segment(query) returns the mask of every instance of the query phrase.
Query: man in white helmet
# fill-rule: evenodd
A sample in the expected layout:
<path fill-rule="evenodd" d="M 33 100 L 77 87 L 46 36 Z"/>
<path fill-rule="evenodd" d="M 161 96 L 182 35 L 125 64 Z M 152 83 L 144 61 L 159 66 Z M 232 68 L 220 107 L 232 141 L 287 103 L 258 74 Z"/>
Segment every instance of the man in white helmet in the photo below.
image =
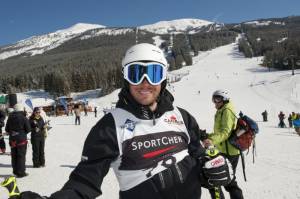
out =
<path fill-rule="evenodd" d="M 71 174 L 69 180 L 61 190 L 51 195 L 52 199 L 91 199 L 101 195 L 101 184 L 110 167 L 112 167 L 118 180 L 120 189 L 119 195 L 121 199 L 199 199 L 201 195 L 201 180 L 202 166 L 197 162 L 205 156 L 205 149 L 201 146 L 200 141 L 206 139 L 206 134 L 200 131 L 195 119 L 185 110 L 173 106 L 173 97 L 166 89 L 167 62 L 162 51 L 154 45 L 144 43 L 135 45 L 128 49 L 122 62 L 122 68 L 124 76 L 124 85 L 119 95 L 119 99 L 116 105 L 116 109 L 104 115 L 96 125 L 91 130 L 85 142 L 82 155 L 82 160 Z M 38 197 L 34 192 L 23 192 L 20 197 L 24 199 Z M 226 165 L 219 169 L 228 171 Z"/>
<path fill-rule="evenodd" d="M 238 185 L 236 179 L 235 175 L 236 169 L 238 163 L 240 151 L 232 145 L 230 144 L 228 140 L 231 134 L 235 128 L 237 119 L 235 113 L 232 102 L 231 102 L 228 91 L 224 89 L 214 91 L 212 96 L 212 100 L 217 110 L 215 115 L 214 126 L 214 132 L 208 135 L 208 139 L 204 141 L 204 145 L 215 145 L 219 150 L 231 163 L 234 175 L 233 179 L 228 185 L 224 186 L 225 190 L 229 193 L 231 199 L 243 199 L 243 195 L 242 191 Z M 209 189 L 212 199 L 225 199 L 221 188 L 219 187 Z"/>

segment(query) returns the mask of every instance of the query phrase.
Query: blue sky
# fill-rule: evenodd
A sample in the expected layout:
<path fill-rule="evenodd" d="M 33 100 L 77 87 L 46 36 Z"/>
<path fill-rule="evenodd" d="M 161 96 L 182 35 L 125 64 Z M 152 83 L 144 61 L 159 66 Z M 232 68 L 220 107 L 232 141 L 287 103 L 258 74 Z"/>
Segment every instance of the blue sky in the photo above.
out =
<path fill-rule="evenodd" d="M 80 0 L 0 0 L 0 46 L 12 43 L 31 36 L 44 34 L 69 27 L 77 23 L 90 23 L 99 24 L 107 26 L 134 26 L 151 24 L 163 20 L 170 20 L 184 18 L 194 18 L 227 23 L 247 21 L 261 18 L 284 17 L 294 15 L 300 15 L 300 0 Z"/>

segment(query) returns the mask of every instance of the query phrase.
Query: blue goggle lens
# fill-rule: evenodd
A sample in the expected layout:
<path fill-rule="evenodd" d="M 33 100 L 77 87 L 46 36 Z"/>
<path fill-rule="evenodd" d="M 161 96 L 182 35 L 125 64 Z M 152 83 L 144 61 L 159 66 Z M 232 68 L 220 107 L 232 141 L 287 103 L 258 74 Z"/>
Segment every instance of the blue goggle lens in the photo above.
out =
<path fill-rule="evenodd" d="M 157 84 L 158 83 L 164 78 L 164 69 L 162 65 L 158 64 L 150 64 L 145 66 L 140 64 L 132 64 L 127 67 L 128 73 L 128 80 L 133 83 L 135 84 L 139 83 L 144 76 L 145 75 L 148 77 L 149 83 Z"/>

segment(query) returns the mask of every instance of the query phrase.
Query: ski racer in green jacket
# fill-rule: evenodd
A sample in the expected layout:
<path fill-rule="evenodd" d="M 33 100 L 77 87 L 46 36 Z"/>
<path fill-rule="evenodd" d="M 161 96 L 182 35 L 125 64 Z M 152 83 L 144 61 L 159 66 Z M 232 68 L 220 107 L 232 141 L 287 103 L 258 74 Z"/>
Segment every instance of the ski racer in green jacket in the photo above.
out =
<path fill-rule="evenodd" d="M 235 147 L 228 142 L 227 141 L 227 140 L 230 136 L 232 132 L 235 128 L 237 119 L 236 118 L 234 109 L 233 105 L 231 101 L 229 101 L 226 103 L 218 109 L 217 110 L 215 116 L 213 133 L 212 133 L 208 136 L 212 141 L 214 145 L 218 148 L 221 153 L 231 155 L 239 155 L 240 151 Z"/>
<path fill-rule="evenodd" d="M 208 146 L 211 145 L 215 145 L 225 157 L 227 157 L 231 163 L 232 167 L 233 167 L 234 177 L 230 184 L 224 186 L 225 190 L 229 192 L 231 199 L 243 199 L 242 191 L 237 184 L 235 175 L 238 162 L 239 158 L 240 151 L 232 145 L 230 144 L 228 140 L 231 134 L 236 126 L 237 120 L 234 109 L 227 90 L 220 89 L 215 91 L 212 96 L 212 100 L 215 105 L 216 110 L 217 109 L 214 120 L 214 131 L 208 135 L 208 139 L 204 141 L 204 145 Z M 214 187 L 216 188 L 209 189 L 212 199 L 224 199 L 224 195 L 220 187 Z"/>

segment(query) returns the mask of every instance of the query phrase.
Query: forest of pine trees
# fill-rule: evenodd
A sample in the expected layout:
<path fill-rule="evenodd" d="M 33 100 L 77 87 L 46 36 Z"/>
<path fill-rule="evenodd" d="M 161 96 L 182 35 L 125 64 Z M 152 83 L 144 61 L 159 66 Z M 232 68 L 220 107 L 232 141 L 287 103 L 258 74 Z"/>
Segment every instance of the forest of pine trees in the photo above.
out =
<path fill-rule="evenodd" d="M 251 57 L 264 56 L 263 66 L 270 67 L 282 70 L 291 70 L 293 63 L 295 69 L 300 68 L 300 17 L 289 17 L 278 20 L 274 19 L 278 22 L 274 23 L 267 26 L 256 26 L 243 24 L 240 28 L 243 35 L 239 42 L 239 50 L 244 53 L 245 57 Z"/>

